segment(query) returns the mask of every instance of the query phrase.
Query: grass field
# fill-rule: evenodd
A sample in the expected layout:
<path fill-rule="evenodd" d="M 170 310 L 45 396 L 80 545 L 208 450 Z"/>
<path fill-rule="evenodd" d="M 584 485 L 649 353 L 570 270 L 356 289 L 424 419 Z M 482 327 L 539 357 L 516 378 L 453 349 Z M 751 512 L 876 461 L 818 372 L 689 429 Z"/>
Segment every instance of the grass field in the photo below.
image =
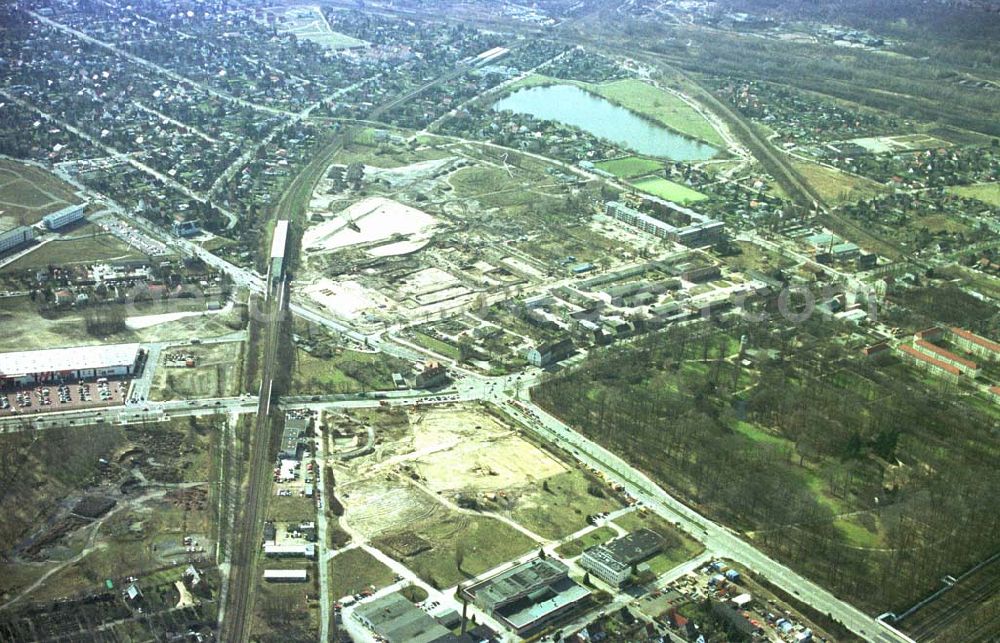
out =
<path fill-rule="evenodd" d="M 631 110 L 648 117 L 676 131 L 718 147 L 724 147 L 725 143 L 719 134 L 701 114 L 677 96 L 636 79 L 627 79 L 595 86 L 595 91 L 602 96 Z"/>
<path fill-rule="evenodd" d="M 602 526 L 578 538 L 560 545 L 555 551 L 563 557 L 570 558 L 580 555 L 586 549 L 593 546 L 607 542 L 616 536 L 617 532 L 613 529 L 607 526 Z"/>
<path fill-rule="evenodd" d="M 828 168 L 815 163 L 791 158 L 791 163 L 807 183 L 817 191 L 820 197 L 830 205 L 872 197 L 885 191 L 883 187 L 873 181 Z"/>
<path fill-rule="evenodd" d="M 410 531 L 432 545 L 429 549 L 408 557 L 401 561 L 432 586 L 440 588 L 450 587 L 503 563 L 524 554 L 537 547 L 537 543 L 513 528 L 493 518 L 452 513 L 443 518 L 414 525 Z M 393 550 L 379 546 L 391 556 L 398 556 Z M 380 546 L 378 538 L 373 544 Z"/>
<path fill-rule="evenodd" d="M 414 332 L 410 339 L 417 345 L 432 351 L 447 358 L 457 360 L 461 358 L 461 354 L 458 347 L 435 338 L 420 332 Z"/>
<path fill-rule="evenodd" d="M 599 483 L 593 482 L 580 470 L 571 470 L 552 476 L 545 480 L 547 491 L 539 483 L 538 490 L 520 497 L 517 504 L 511 513 L 511 517 L 521 525 L 546 538 L 562 538 L 586 526 L 586 517 L 597 513 L 614 511 L 621 506 L 618 502 L 604 494 L 600 497 L 590 493 L 591 485 L 600 486 Z"/>
<path fill-rule="evenodd" d="M 381 353 L 368 353 L 349 350 L 342 350 L 329 358 L 318 358 L 302 350 L 297 350 L 293 377 L 292 390 L 299 394 L 308 395 L 358 392 L 372 390 L 393 390 L 392 372 L 405 370 L 405 364 L 395 363 L 393 359 Z"/>
<path fill-rule="evenodd" d="M 948 192 L 962 197 L 975 199 L 996 207 L 1000 207 L 1000 183 L 983 183 L 979 184 L 964 186 L 956 186 L 947 188 Z"/>
<path fill-rule="evenodd" d="M 628 79 L 599 84 L 570 80 L 559 79 L 542 75 L 534 74 L 511 85 L 509 89 L 514 90 L 527 87 L 561 84 L 570 84 L 586 90 L 659 123 L 679 133 L 720 148 L 725 148 L 725 142 L 711 124 L 696 110 L 676 95 L 636 79 Z"/>
<path fill-rule="evenodd" d="M 196 367 L 166 367 L 166 354 L 161 355 L 161 362 L 158 366 L 150 393 L 151 400 L 195 399 L 209 397 L 227 397 L 239 393 L 242 343 L 238 342 L 217 344 L 177 347 L 169 349 L 166 353 L 189 354 L 195 359 Z"/>
<path fill-rule="evenodd" d="M 53 240 L 40 245 L 34 250 L 1 269 L 0 272 L 14 272 L 25 270 L 43 268 L 51 264 L 66 265 L 92 263 L 106 260 L 140 258 L 144 256 L 111 234 L 99 234 L 99 235 L 63 240 Z"/>
<path fill-rule="evenodd" d="M 708 197 L 700 193 L 687 187 L 662 178 L 657 177 L 639 180 L 632 183 L 636 188 L 653 195 L 676 203 L 683 204 L 693 203 L 699 201 L 704 200 Z"/>
<path fill-rule="evenodd" d="M 389 585 L 394 581 L 394 574 L 390 569 L 363 549 L 355 548 L 344 552 L 331 559 L 329 565 L 329 573 L 331 597 L 335 600 L 348 595 L 352 595 L 367 589 L 376 590 Z"/>
<path fill-rule="evenodd" d="M 75 196 L 72 186 L 47 171 L 36 166 L 0 159 L 0 223 L 13 224 L 35 224 L 45 215 L 73 203 L 79 203 L 80 199 Z"/>
<path fill-rule="evenodd" d="M 637 176 L 641 176 L 662 169 L 663 165 L 661 162 L 634 156 L 603 161 L 596 163 L 596 167 L 602 170 L 621 178 L 629 178 Z"/>

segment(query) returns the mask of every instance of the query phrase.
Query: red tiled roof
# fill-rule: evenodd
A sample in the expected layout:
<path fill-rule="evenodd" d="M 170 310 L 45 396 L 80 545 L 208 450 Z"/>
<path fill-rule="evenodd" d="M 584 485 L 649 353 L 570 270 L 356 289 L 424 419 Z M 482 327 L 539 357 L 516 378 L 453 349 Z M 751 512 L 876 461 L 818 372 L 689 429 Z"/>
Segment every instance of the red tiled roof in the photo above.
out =
<path fill-rule="evenodd" d="M 994 352 L 1000 353 L 1000 344 L 997 343 L 977 335 L 969 331 L 956 327 L 952 327 L 951 332 L 966 340 L 976 344 Z"/>
<path fill-rule="evenodd" d="M 960 375 L 961 371 L 955 367 L 949 364 L 920 352 L 911 346 L 903 344 L 898 347 L 900 351 L 904 352 L 918 360 L 932 365 L 945 371 L 955 375 Z"/>
<path fill-rule="evenodd" d="M 939 356 L 941 359 L 955 362 L 973 370 L 978 368 L 975 362 L 961 357 L 947 350 L 929 342 L 922 340 L 917 340 L 914 344 L 930 351 Z"/>
<path fill-rule="evenodd" d="M 994 386 L 989 389 L 989 390 L 993 395 L 1000 396 L 1000 386 Z"/>

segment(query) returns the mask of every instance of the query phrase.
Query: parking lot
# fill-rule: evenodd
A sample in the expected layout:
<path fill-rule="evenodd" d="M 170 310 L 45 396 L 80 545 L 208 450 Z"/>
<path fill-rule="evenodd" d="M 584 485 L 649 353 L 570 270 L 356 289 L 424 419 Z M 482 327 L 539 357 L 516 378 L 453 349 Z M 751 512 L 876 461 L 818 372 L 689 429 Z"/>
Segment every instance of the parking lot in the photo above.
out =
<path fill-rule="evenodd" d="M 9 390 L 0 392 L 0 417 L 44 413 L 116 406 L 124 404 L 130 383 L 129 379 L 118 380 L 102 378 L 95 382 L 82 382 L 48 383 L 41 385 Z"/>

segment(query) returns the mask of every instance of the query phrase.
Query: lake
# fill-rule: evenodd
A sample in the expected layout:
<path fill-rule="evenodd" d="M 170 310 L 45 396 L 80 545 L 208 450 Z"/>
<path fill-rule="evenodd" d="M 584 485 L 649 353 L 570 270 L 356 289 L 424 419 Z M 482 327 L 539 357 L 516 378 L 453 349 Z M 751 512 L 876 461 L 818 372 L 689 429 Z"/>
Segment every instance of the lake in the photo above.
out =
<path fill-rule="evenodd" d="M 507 110 L 576 127 L 598 137 L 606 139 L 644 155 L 684 161 L 705 160 L 713 157 L 719 151 L 711 146 L 678 134 L 607 100 L 572 85 L 550 85 L 520 89 L 495 103 L 492 108 L 497 111 Z"/>

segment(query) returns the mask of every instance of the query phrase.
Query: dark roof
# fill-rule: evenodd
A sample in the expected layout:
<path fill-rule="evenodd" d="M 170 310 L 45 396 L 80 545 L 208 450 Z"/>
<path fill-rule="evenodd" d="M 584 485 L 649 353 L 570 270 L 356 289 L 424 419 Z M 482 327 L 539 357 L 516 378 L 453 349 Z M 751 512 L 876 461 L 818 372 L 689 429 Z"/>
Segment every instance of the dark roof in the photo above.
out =
<path fill-rule="evenodd" d="M 643 528 L 628 534 L 609 543 L 604 546 L 616 559 L 628 565 L 645 559 L 660 551 L 662 544 L 662 540 L 660 536 L 651 530 Z"/>

